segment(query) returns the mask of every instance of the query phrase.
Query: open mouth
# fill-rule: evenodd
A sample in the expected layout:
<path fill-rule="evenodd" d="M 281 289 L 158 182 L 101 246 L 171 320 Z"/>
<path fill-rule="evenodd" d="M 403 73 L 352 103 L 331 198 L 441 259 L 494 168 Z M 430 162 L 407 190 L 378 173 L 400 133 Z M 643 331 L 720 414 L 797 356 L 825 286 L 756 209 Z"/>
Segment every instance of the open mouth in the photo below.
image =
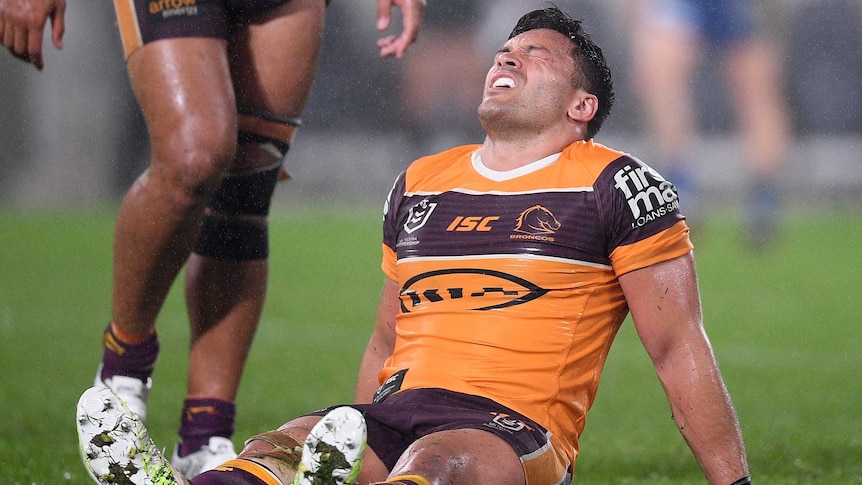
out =
<path fill-rule="evenodd" d="M 515 88 L 515 82 L 512 78 L 508 77 L 500 77 L 493 82 L 492 87 L 497 88 Z"/>

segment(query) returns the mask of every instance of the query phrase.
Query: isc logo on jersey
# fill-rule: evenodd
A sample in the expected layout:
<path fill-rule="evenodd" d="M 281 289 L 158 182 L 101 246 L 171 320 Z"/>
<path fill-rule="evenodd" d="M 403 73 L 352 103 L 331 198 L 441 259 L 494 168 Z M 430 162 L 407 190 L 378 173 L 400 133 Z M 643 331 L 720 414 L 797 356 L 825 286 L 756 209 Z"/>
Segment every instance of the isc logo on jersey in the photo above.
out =
<path fill-rule="evenodd" d="M 632 227 L 641 227 L 652 221 L 672 212 L 679 208 L 678 195 L 674 186 L 660 176 L 657 172 L 646 166 L 636 166 L 626 165 L 614 174 L 615 187 L 626 200 L 633 219 Z"/>

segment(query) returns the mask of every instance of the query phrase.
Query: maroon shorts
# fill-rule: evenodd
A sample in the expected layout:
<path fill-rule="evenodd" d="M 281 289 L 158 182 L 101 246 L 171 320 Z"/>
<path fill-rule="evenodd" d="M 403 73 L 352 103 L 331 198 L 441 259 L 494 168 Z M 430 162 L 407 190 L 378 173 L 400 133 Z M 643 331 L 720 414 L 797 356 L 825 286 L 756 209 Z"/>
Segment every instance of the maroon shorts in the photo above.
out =
<path fill-rule="evenodd" d="M 291 0 L 114 0 L 115 8 L 126 57 L 143 45 L 160 39 L 186 37 L 206 37 L 228 39 L 234 27 L 245 23 L 255 15 L 283 5 Z"/>
<path fill-rule="evenodd" d="M 554 454 L 547 430 L 528 418 L 487 398 L 439 389 L 412 389 L 393 394 L 379 403 L 350 405 L 363 413 L 366 421 L 368 435 L 367 444 L 390 470 L 408 447 L 419 438 L 439 431 L 462 429 L 479 429 L 495 434 L 508 443 L 521 459 L 526 474 L 532 478 L 528 483 L 569 483 L 571 479 L 568 462 L 548 468 L 548 454 Z M 311 414 L 322 415 L 335 406 Z M 548 476 L 554 476 L 553 481 L 548 480 Z"/>

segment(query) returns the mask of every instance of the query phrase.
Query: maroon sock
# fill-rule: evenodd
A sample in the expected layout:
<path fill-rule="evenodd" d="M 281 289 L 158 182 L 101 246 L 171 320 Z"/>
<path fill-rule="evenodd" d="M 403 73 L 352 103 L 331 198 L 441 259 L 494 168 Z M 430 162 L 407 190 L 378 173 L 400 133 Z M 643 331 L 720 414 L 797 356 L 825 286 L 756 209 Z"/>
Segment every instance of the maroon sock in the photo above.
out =
<path fill-rule="evenodd" d="M 101 378 L 105 380 L 117 375 L 131 377 L 146 381 L 152 373 L 159 351 L 159 345 L 156 334 L 139 343 L 130 345 L 122 342 L 114 335 L 109 324 L 103 335 L 104 354 L 103 352 Z"/>
<path fill-rule="evenodd" d="M 183 457 L 197 451 L 202 447 L 208 444 L 210 436 L 220 436 L 230 439 L 234 432 L 236 408 L 235 403 L 216 399 L 185 399 L 179 432 L 181 439 L 178 455 Z"/>

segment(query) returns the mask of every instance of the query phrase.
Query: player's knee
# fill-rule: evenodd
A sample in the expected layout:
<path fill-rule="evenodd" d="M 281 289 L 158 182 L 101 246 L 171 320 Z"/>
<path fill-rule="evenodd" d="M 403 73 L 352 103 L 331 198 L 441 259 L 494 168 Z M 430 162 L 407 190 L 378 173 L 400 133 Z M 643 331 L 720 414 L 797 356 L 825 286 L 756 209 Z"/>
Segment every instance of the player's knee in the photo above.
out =
<path fill-rule="evenodd" d="M 175 155 L 168 159 L 154 157 L 149 176 L 152 183 L 156 184 L 164 194 L 176 200 L 178 204 L 203 204 L 218 186 L 224 176 L 232 158 L 226 160 L 209 152 L 198 150 L 189 150 L 183 153 Z"/>
<path fill-rule="evenodd" d="M 257 216 L 266 217 L 269 212 L 281 165 L 248 172 L 230 174 L 223 179 L 208 201 L 208 208 L 214 212 L 230 216 Z"/>
<path fill-rule="evenodd" d="M 274 167 L 265 170 L 239 174 L 233 174 L 223 179 L 216 191 L 211 196 L 207 205 L 209 210 L 204 219 L 199 238 L 195 248 L 197 254 L 222 260 L 243 261 L 267 259 L 269 252 L 268 227 L 265 221 L 270 209 L 272 197 L 280 168 Z"/>
<path fill-rule="evenodd" d="M 204 217 L 199 237 L 194 249 L 196 254 L 220 260 L 235 261 L 254 261 L 267 259 L 269 255 L 269 247 L 268 228 L 266 222 L 244 217 L 227 217 L 215 214 L 211 214 Z"/>
<path fill-rule="evenodd" d="M 237 141 L 238 149 L 232 172 L 224 177 L 207 202 L 208 214 L 205 218 L 195 252 L 202 255 L 218 259 L 240 261 L 267 259 L 269 250 L 267 220 L 276 184 L 284 175 L 282 167 L 296 129 L 302 123 L 298 119 L 281 117 L 264 112 L 249 110 L 240 110 L 240 128 Z"/>
<path fill-rule="evenodd" d="M 444 480 L 440 483 L 463 483 L 469 481 L 475 481 L 473 476 L 468 477 L 465 473 L 470 474 L 469 469 L 477 467 L 475 457 L 470 453 L 462 451 L 453 454 L 452 441 L 430 439 L 427 436 L 416 441 L 404 452 L 392 471 L 399 475 L 414 475 L 433 476 Z"/>
<path fill-rule="evenodd" d="M 240 170 L 258 169 L 275 165 L 283 165 L 289 149 L 298 129 L 301 125 L 301 119 L 281 116 L 265 111 L 244 108 L 240 108 L 239 117 L 238 152 L 234 167 Z"/>

